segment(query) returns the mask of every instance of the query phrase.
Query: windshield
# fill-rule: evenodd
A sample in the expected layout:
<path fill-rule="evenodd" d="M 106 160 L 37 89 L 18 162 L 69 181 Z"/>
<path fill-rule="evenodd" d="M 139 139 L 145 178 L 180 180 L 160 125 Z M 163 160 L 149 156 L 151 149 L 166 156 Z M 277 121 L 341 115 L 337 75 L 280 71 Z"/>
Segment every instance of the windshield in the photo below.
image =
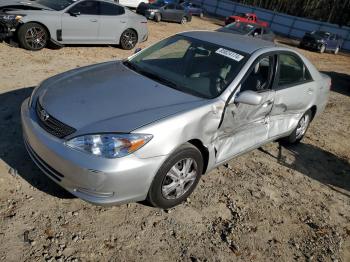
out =
<path fill-rule="evenodd" d="M 255 26 L 248 23 L 235 22 L 226 26 L 225 28 L 230 30 L 238 32 L 242 34 L 247 34 L 251 32 L 255 27 Z"/>
<path fill-rule="evenodd" d="M 124 64 L 133 70 L 143 75 L 170 87 L 197 96 L 205 98 L 214 98 L 220 95 L 234 79 L 248 58 L 247 54 L 211 43 L 188 37 L 176 35 L 162 41 L 141 52 L 129 60 L 124 61 Z"/>
<path fill-rule="evenodd" d="M 165 5 L 166 4 L 164 0 L 158 0 L 156 1 L 150 5 L 160 7 Z"/>
<path fill-rule="evenodd" d="M 46 6 L 54 10 L 55 10 L 59 11 L 64 9 L 73 3 L 77 1 L 78 0 L 37 0 L 36 2 L 44 6 Z"/>

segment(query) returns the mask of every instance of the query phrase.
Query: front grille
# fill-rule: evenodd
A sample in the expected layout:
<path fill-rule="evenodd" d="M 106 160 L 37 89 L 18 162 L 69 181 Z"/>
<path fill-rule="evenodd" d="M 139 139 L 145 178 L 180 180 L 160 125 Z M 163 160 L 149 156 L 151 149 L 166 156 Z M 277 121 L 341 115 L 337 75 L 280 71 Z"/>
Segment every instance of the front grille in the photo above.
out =
<path fill-rule="evenodd" d="M 63 138 L 74 133 L 77 130 L 61 122 L 50 115 L 48 114 L 40 104 L 37 100 L 36 107 L 36 113 L 38 118 L 38 122 L 41 127 L 49 133 L 59 138 Z M 47 115 L 46 119 L 44 119 L 43 114 L 44 111 Z"/>

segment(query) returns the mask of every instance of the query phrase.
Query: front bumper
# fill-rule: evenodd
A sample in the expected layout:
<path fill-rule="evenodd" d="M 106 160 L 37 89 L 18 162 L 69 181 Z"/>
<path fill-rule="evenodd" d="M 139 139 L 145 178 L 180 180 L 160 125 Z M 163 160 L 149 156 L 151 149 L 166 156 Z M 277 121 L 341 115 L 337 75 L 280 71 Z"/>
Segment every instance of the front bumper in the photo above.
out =
<path fill-rule="evenodd" d="M 302 41 L 301 43 L 301 47 L 310 49 L 314 50 L 318 50 L 318 51 L 322 48 L 320 47 L 324 44 L 320 43 L 307 41 Z"/>
<path fill-rule="evenodd" d="M 23 102 L 21 110 L 21 115 L 23 134 L 25 145 L 30 156 L 37 165 L 48 177 L 74 195 L 84 200 L 95 204 L 104 205 L 109 205 L 140 201 L 146 198 L 149 188 L 157 171 L 165 160 L 166 156 L 150 158 L 139 158 L 132 154 L 122 158 L 116 159 L 105 159 L 71 149 L 64 145 L 64 140 L 56 137 L 48 133 L 39 126 L 36 115 L 33 109 L 28 106 L 28 99 Z"/>

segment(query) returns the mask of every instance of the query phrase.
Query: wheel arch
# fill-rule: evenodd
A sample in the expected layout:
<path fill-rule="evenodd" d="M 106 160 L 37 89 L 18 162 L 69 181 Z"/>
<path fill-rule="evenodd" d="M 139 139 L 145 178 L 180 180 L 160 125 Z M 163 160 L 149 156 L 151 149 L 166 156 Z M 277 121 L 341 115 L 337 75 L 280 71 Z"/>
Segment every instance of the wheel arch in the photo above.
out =
<path fill-rule="evenodd" d="M 203 160 L 203 169 L 202 174 L 206 174 L 205 173 L 207 170 L 208 165 L 209 161 L 209 151 L 203 144 L 201 140 L 197 139 L 192 139 L 188 141 L 186 141 L 197 148 L 200 152 L 202 156 Z"/>
<path fill-rule="evenodd" d="M 24 25 L 30 23 L 35 23 L 40 25 L 43 26 L 46 31 L 47 31 L 49 40 L 51 40 L 52 36 L 51 38 L 51 33 L 47 26 L 44 23 L 33 20 L 34 21 L 30 20 L 32 21 L 27 21 L 21 24 L 20 25 L 17 29 L 16 31 L 18 32 L 19 29 Z"/>
<path fill-rule="evenodd" d="M 119 37 L 119 39 L 117 39 L 118 43 L 116 43 L 120 45 L 121 41 L 120 41 L 123 34 L 126 30 L 131 30 L 135 32 L 137 37 L 137 43 L 139 43 L 139 32 L 133 27 L 129 27 L 125 28 L 122 32 Z"/>
<path fill-rule="evenodd" d="M 312 114 L 311 117 L 311 122 L 313 120 L 317 112 L 317 107 L 318 106 L 314 105 L 308 110 L 310 110 Z"/>

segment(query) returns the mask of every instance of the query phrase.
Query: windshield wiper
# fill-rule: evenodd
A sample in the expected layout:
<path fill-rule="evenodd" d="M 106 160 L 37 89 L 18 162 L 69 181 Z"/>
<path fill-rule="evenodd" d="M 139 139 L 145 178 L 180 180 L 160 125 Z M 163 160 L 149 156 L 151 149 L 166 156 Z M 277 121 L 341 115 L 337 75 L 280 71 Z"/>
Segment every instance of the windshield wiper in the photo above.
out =
<path fill-rule="evenodd" d="M 163 78 L 159 76 L 158 75 L 142 69 L 133 63 L 127 60 L 125 60 L 124 59 L 123 64 L 128 67 L 134 71 L 146 76 L 151 79 L 161 83 L 175 89 L 180 90 L 181 90 L 181 87 L 180 87 L 175 83 L 169 80 Z"/>

